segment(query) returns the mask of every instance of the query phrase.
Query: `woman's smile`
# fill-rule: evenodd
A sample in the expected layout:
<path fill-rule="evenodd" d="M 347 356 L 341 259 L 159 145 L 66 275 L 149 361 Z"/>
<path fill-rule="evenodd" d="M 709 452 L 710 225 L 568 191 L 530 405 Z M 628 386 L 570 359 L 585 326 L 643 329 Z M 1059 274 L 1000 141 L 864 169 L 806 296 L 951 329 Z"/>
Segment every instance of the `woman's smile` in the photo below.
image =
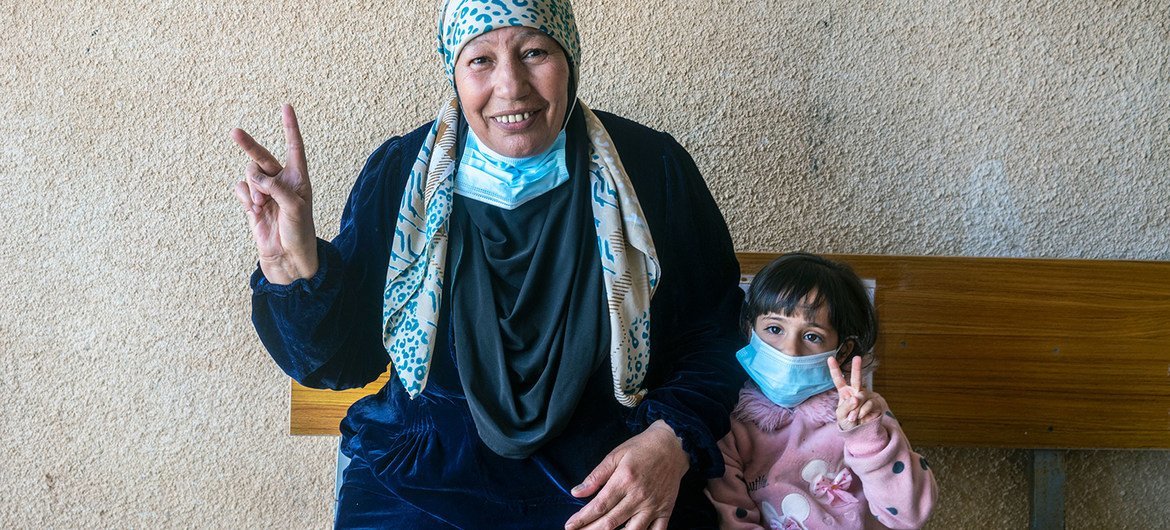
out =
<path fill-rule="evenodd" d="M 492 118 L 493 122 L 500 125 L 514 125 L 521 124 L 526 126 L 528 121 L 537 112 L 529 111 L 501 115 Z"/>

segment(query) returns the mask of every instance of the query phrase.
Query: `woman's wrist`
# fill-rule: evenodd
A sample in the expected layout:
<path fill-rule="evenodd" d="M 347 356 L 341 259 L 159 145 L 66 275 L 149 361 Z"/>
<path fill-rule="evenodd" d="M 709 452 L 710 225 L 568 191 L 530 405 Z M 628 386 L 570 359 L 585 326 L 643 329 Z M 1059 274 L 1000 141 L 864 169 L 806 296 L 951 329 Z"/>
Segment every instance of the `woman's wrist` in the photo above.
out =
<path fill-rule="evenodd" d="M 668 423 L 661 419 L 652 423 L 647 429 L 647 431 L 657 431 L 661 436 L 664 441 L 664 444 L 672 449 L 671 453 L 676 461 L 683 470 L 689 470 L 691 463 L 691 458 L 684 448 L 683 440 Z"/>
<path fill-rule="evenodd" d="M 259 261 L 260 268 L 268 282 L 277 285 L 288 285 L 299 279 L 310 279 L 315 276 L 319 268 L 319 258 L 315 244 L 312 251 L 298 258 L 287 256 L 282 256 L 266 259 L 261 257 Z"/>

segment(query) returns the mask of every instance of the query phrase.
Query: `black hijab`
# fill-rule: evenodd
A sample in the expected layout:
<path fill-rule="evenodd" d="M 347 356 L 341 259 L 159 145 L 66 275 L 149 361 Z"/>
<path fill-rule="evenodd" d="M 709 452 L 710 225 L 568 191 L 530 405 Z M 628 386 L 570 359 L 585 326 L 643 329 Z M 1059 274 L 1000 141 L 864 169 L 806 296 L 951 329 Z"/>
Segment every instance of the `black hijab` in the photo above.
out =
<path fill-rule="evenodd" d="M 596 233 L 590 201 L 588 144 L 583 114 L 577 110 L 567 124 L 566 155 L 570 178 L 558 187 L 509 211 L 459 196 L 454 199 L 450 228 L 451 284 L 455 358 L 468 405 L 482 441 L 496 453 L 509 458 L 525 458 L 563 430 L 573 413 L 589 378 L 608 358 L 609 328 Z M 462 124 L 459 143 L 462 147 L 467 127 Z"/>

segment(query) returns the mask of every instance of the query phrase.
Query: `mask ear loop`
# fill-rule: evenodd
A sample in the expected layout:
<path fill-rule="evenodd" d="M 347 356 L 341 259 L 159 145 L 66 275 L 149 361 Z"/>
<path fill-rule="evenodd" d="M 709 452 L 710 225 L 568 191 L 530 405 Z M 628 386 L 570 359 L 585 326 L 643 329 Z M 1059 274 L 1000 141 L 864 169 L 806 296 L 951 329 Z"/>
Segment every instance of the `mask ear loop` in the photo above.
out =
<path fill-rule="evenodd" d="M 566 114 L 564 122 L 562 126 L 562 131 L 566 130 L 569 122 L 572 115 L 575 110 L 578 100 L 574 97 L 570 108 L 568 113 Z"/>
<path fill-rule="evenodd" d="M 567 127 L 573 113 L 574 112 L 578 102 L 577 93 L 577 80 L 572 78 L 571 77 L 568 89 L 568 96 L 571 100 L 571 105 L 566 114 L 562 126 L 562 131 L 567 131 Z M 565 54 L 566 60 L 569 66 L 570 74 L 574 71 L 572 60 L 566 52 Z"/>
<path fill-rule="evenodd" d="M 843 338 L 838 347 L 838 357 L 841 353 L 841 350 L 847 346 L 848 346 L 848 352 L 845 358 L 837 358 L 843 369 L 847 366 L 847 362 L 851 362 L 852 358 L 863 354 L 861 354 L 854 351 L 859 348 L 859 340 L 857 336 L 853 335 Z"/>

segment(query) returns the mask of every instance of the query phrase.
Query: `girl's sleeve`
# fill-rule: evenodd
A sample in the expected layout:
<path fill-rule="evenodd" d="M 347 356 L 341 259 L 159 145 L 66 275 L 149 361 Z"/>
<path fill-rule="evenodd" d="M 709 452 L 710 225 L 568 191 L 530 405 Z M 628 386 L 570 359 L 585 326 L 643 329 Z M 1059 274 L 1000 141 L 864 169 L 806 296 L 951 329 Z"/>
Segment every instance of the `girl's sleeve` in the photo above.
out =
<path fill-rule="evenodd" d="M 870 512 L 884 525 L 893 529 L 910 529 L 922 527 L 931 514 L 937 496 L 935 479 L 927 461 L 918 454 L 912 451 L 908 441 L 893 415 L 887 411 L 880 419 L 844 432 L 844 462 L 861 481 Z"/>
<path fill-rule="evenodd" d="M 722 529 L 762 529 L 760 509 L 750 496 L 743 473 L 743 464 L 734 429 L 718 442 L 718 447 L 722 453 L 724 464 L 724 473 L 722 477 L 709 479 L 705 492 L 717 511 Z"/>
<path fill-rule="evenodd" d="M 402 191 L 400 138 L 388 141 L 371 155 L 352 190 L 342 216 L 339 234 L 332 242 L 317 240 L 320 268 L 312 278 L 297 280 L 285 286 L 269 283 L 259 268 L 252 275 L 250 283 L 253 293 L 252 321 L 259 337 L 273 359 L 284 372 L 303 385 L 316 388 L 341 389 L 364 386 L 384 372 L 389 359 L 382 344 L 382 302 L 388 259 L 389 236 Z"/>

